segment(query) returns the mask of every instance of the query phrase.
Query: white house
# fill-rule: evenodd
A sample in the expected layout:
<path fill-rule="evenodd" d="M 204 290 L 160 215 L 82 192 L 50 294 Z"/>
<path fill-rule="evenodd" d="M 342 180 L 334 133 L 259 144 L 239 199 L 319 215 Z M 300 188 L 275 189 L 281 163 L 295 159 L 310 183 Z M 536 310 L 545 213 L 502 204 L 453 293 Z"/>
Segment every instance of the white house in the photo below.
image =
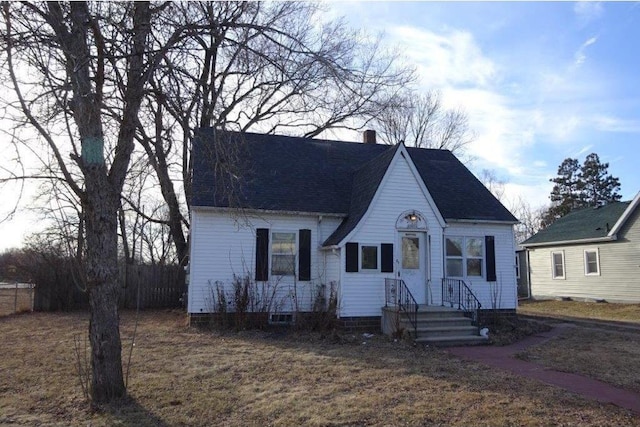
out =
<path fill-rule="evenodd" d="M 485 309 L 514 311 L 517 305 L 513 225 L 518 221 L 450 151 L 375 144 L 375 132 L 365 131 L 365 143 L 356 143 L 201 129 L 194 143 L 193 195 L 191 201 L 190 270 L 188 311 L 192 319 L 216 311 L 216 294 L 226 292 L 227 303 L 232 305 L 233 280 L 243 277 L 264 293 L 271 295 L 268 307 L 273 320 L 290 320 L 294 311 L 310 311 L 318 292 L 336 291 L 338 304 L 337 315 L 344 326 L 379 326 L 383 307 L 396 298 L 397 286 L 405 286 L 419 307 L 448 305 L 464 298 L 457 287 L 469 290 Z"/>
<path fill-rule="evenodd" d="M 531 297 L 541 299 L 566 297 L 581 300 L 605 300 L 611 302 L 636 303 L 640 302 L 640 191 L 632 201 L 611 203 L 597 208 L 590 207 L 571 212 L 521 244 L 526 248 L 529 262 L 528 271 L 523 272 L 528 275 Z"/>

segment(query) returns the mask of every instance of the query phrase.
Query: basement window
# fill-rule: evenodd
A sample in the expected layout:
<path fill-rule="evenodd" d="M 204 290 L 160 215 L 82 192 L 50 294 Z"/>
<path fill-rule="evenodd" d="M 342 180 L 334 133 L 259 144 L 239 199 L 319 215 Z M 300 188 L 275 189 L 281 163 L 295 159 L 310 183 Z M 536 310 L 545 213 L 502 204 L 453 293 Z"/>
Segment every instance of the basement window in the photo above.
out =
<path fill-rule="evenodd" d="M 270 315 L 269 323 L 272 324 L 279 324 L 283 325 L 288 324 L 292 324 L 293 322 L 293 314 L 291 313 L 274 313 Z"/>

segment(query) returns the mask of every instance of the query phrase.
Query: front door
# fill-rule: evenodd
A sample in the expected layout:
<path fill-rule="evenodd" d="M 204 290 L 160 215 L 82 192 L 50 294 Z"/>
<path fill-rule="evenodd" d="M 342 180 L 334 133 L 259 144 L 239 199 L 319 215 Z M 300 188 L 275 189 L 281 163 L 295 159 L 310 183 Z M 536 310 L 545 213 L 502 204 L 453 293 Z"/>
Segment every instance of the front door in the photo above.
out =
<path fill-rule="evenodd" d="M 421 232 L 400 232 L 400 254 L 399 267 L 400 277 L 406 284 L 408 288 L 416 300 L 418 304 L 425 304 L 427 300 L 426 297 L 426 256 L 425 233 Z"/>

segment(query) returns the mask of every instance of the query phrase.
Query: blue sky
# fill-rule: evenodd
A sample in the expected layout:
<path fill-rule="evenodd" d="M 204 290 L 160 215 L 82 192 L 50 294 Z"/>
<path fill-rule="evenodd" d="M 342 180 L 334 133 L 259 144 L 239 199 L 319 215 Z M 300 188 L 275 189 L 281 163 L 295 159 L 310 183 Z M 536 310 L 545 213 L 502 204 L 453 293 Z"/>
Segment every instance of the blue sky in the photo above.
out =
<path fill-rule="evenodd" d="M 548 2 L 326 2 L 326 20 L 343 15 L 353 27 L 366 29 L 372 33 L 383 32 L 385 43 L 400 52 L 420 73 L 420 88 L 441 90 L 446 106 L 465 108 L 477 137 L 468 150 L 476 159 L 470 166 L 476 174 L 483 169 L 494 170 L 498 177 L 507 181 L 507 197 L 512 200 L 522 197 L 534 208 L 546 204 L 551 187 L 549 179 L 556 175 L 558 165 L 567 157 L 579 158 L 580 162 L 591 152 L 597 152 L 603 161 L 610 163 L 609 172 L 621 179 L 623 199 L 630 200 L 640 189 L 640 174 L 636 165 L 640 156 L 640 146 L 636 141 L 640 135 L 640 6 L 636 3 Z M 22 213 L 12 221 L 0 224 L 0 249 L 21 244 L 23 233 L 34 231 L 34 216 Z M 1 193 L 4 200 L 19 188 L 5 188 Z M 354 135 L 347 139 L 360 140 Z M 2 152 L 4 158 L 12 153 Z"/>
<path fill-rule="evenodd" d="M 551 187 L 549 179 L 556 175 L 558 165 L 567 157 L 578 158 L 581 163 L 590 152 L 598 153 L 602 161 L 610 163 L 609 172 L 620 178 L 622 198 L 631 200 L 640 189 L 640 174 L 635 167 L 640 151 L 636 140 L 640 133 L 640 86 L 637 81 L 640 68 L 640 7 L 637 3 L 553 2 L 351 2 L 329 4 L 330 15 L 343 16 L 355 27 L 384 32 L 385 43 L 395 46 L 420 73 L 420 88 L 440 90 L 447 106 L 465 108 L 477 137 L 468 151 L 477 159 L 470 166 L 476 172 L 489 168 L 506 181 L 508 198 L 524 197 L 534 207 L 546 204 Z"/>

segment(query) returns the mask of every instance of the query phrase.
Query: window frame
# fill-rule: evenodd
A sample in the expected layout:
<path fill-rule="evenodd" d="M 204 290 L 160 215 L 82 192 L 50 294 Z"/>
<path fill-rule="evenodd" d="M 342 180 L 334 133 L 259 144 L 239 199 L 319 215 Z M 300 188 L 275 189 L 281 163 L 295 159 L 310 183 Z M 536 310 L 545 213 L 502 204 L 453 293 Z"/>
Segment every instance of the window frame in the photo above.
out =
<path fill-rule="evenodd" d="M 584 271 L 585 276 L 600 276 L 600 267 L 599 252 L 599 248 L 594 248 L 596 249 L 585 249 L 583 253 Z M 588 270 L 588 266 L 587 253 L 595 253 L 596 257 L 596 272 L 589 272 Z"/>
<path fill-rule="evenodd" d="M 445 263 L 444 268 L 446 277 L 457 278 L 479 279 L 486 280 L 486 262 L 487 257 L 486 252 L 486 245 L 484 236 L 476 236 L 470 235 L 466 236 L 454 235 L 444 236 L 444 259 Z M 448 265 L 447 264 L 449 259 L 454 260 L 462 260 L 462 276 L 452 276 L 448 275 Z M 447 240 L 453 240 L 455 239 L 461 239 L 462 243 L 461 248 L 461 256 L 447 254 Z M 481 256 L 470 256 L 468 253 L 467 241 L 473 239 L 480 241 L 481 245 Z M 480 260 L 480 266 L 481 274 L 477 275 L 469 276 L 468 271 L 468 260 Z"/>
<path fill-rule="evenodd" d="M 565 280 L 566 278 L 566 268 L 565 255 L 563 250 L 561 251 L 551 251 L 551 266 L 552 278 L 555 280 Z M 562 272 L 563 274 L 561 276 L 556 274 L 556 266 L 555 259 L 554 259 L 556 254 L 559 254 L 561 257 Z"/>
<path fill-rule="evenodd" d="M 379 245 L 371 244 L 362 244 L 362 242 L 359 246 L 359 263 L 361 272 L 380 272 L 380 250 Z M 364 262 L 364 248 L 375 248 L 375 268 L 365 267 Z"/>
<path fill-rule="evenodd" d="M 271 276 L 282 277 L 297 277 L 298 271 L 297 272 L 298 264 L 299 240 L 299 232 L 297 231 L 272 229 L 270 232 L 269 251 L 269 273 Z M 294 246 L 292 254 L 286 253 L 278 253 L 274 252 L 273 247 L 275 241 L 274 236 L 276 234 L 294 234 Z M 293 271 L 283 274 L 280 272 L 274 272 L 273 267 L 273 259 L 274 255 L 293 255 L 293 261 L 292 265 Z"/>

